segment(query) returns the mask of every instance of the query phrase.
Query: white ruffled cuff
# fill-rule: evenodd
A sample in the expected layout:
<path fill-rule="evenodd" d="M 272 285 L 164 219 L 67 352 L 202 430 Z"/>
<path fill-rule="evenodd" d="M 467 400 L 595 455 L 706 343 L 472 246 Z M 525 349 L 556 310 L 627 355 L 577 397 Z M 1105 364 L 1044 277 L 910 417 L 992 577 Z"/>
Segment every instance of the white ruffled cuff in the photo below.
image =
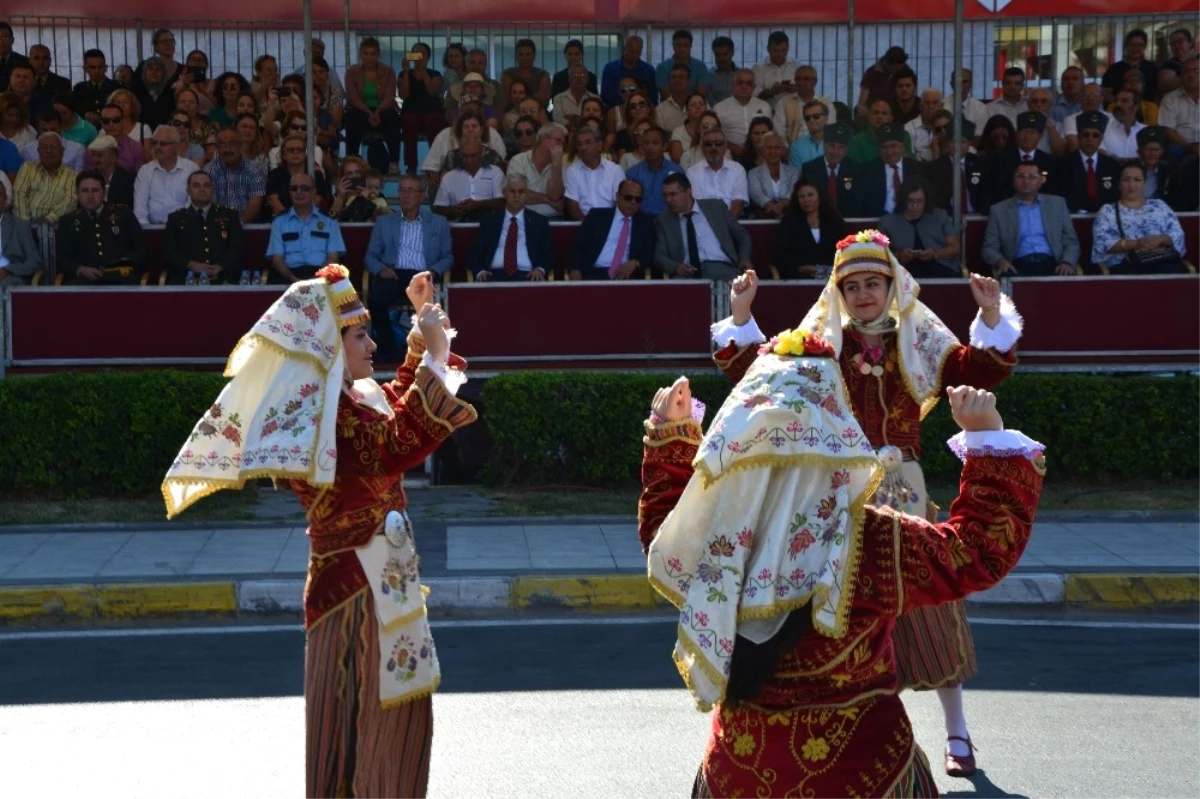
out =
<path fill-rule="evenodd" d="M 719 350 L 731 343 L 735 344 L 739 349 L 765 342 L 767 338 L 758 327 L 752 316 L 746 324 L 740 326 L 734 323 L 732 315 L 717 322 L 711 326 L 711 332 L 714 343 Z"/>
<path fill-rule="evenodd" d="M 1002 353 L 1009 352 L 1015 346 L 1023 331 L 1023 319 L 1017 311 L 1014 302 L 1003 292 L 1000 296 L 1000 319 L 995 328 L 990 328 L 982 321 L 982 309 L 978 312 L 969 329 L 969 342 L 972 347 L 978 349 L 993 349 Z"/>
<path fill-rule="evenodd" d="M 994 430 L 988 431 L 959 432 L 947 442 L 951 450 L 962 462 L 969 456 L 1011 457 L 1021 455 L 1032 460 L 1042 455 L 1045 448 L 1042 444 L 1028 437 L 1016 430 Z"/>
<path fill-rule="evenodd" d="M 457 392 L 467 381 L 467 376 L 460 370 L 449 366 L 445 363 L 436 361 L 427 349 L 422 356 L 422 364 L 427 368 L 442 382 L 449 394 L 456 396 Z M 457 334 L 456 330 L 452 328 L 447 331 L 447 339 L 450 343 Z"/>

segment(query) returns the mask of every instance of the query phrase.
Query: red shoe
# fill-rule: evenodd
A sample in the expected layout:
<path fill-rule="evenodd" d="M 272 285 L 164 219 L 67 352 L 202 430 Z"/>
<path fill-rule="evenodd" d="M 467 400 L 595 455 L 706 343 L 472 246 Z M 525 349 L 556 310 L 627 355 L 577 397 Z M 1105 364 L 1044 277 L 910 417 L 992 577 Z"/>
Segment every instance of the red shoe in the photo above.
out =
<path fill-rule="evenodd" d="M 969 752 L 966 756 L 958 756 L 951 754 L 948 747 L 945 756 L 945 769 L 948 776 L 955 777 L 971 777 L 976 771 L 976 763 L 974 755 L 975 748 L 970 739 L 956 736 L 949 736 L 947 741 L 960 741 L 967 745 Z"/>

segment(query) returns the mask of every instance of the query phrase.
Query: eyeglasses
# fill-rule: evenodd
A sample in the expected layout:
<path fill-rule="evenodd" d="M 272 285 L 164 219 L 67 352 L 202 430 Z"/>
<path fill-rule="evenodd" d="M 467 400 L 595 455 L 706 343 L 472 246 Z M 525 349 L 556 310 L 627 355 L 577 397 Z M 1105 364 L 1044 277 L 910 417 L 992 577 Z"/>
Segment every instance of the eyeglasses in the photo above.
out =
<path fill-rule="evenodd" d="M 307 125 L 299 125 L 293 124 L 289 125 L 289 129 L 295 131 L 300 131 L 302 132 L 307 131 Z"/>
<path fill-rule="evenodd" d="M 946 133 L 949 129 L 950 125 L 940 125 L 933 128 L 934 134 L 941 134 Z"/>
<path fill-rule="evenodd" d="M 640 204 L 643 200 L 643 196 L 624 194 L 621 195 L 621 199 L 627 202 Z"/>
<path fill-rule="evenodd" d="M 630 103 L 629 108 L 634 110 L 639 109 L 644 109 L 649 107 L 649 103 L 640 101 L 638 102 Z"/>
<path fill-rule="evenodd" d="M 289 191 L 293 193 L 299 193 L 308 192 L 313 190 L 313 185 L 297 184 L 289 185 Z"/>
<path fill-rule="evenodd" d="M 719 140 L 717 141 L 707 141 L 703 142 L 703 146 L 707 148 L 717 148 L 725 146 L 726 143 L 725 140 Z"/>
<path fill-rule="evenodd" d="M 638 87 L 623 87 L 619 89 L 619 93 L 633 93 L 639 91 Z"/>
<path fill-rule="evenodd" d="M 190 127 L 190 122 L 186 120 L 181 120 L 175 119 L 170 121 L 170 125 L 174 127 Z"/>
<path fill-rule="evenodd" d="M 102 124 L 117 124 L 122 121 L 123 117 L 101 117 Z"/>

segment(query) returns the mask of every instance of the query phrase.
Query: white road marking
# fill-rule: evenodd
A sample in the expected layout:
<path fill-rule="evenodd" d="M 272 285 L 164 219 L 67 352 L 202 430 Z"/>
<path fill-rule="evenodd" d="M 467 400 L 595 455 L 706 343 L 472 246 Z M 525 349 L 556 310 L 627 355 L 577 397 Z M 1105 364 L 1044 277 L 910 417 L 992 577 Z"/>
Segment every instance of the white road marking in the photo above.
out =
<path fill-rule="evenodd" d="M 79 630 L 52 630 L 0 632 L 0 641 L 64 640 L 98 638 L 125 638 L 216 635 L 242 635 L 287 632 L 303 633 L 303 627 L 298 624 L 275 624 L 269 625 L 214 626 L 167 628 L 114 628 Z M 432 621 L 432 630 L 483 628 L 667 624 L 674 621 L 674 616 L 649 615 L 622 617 L 529 618 L 493 619 L 449 619 Z M 1108 621 L 1093 620 L 971 618 L 971 624 L 991 626 L 1030 627 L 1051 627 L 1085 629 L 1118 629 L 1200 631 L 1200 622 Z"/>

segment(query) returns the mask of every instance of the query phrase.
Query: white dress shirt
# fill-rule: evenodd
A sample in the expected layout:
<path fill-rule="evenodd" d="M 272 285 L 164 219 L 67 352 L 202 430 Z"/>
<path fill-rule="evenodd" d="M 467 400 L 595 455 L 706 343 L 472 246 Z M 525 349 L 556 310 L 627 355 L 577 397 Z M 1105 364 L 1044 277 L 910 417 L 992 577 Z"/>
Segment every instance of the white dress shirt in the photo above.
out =
<path fill-rule="evenodd" d="M 581 160 L 577 160 L 568 167 L 564 176 L 565 189 L 564 197 L 578 203 L 584 216 L 593 208 L 614 208 L 617 189 L 624 178 L 624 172 L 618 165 L 609 160 L 602 159 L 595 169 L 588 168 Z"/>
<path fill-rule="evenodd" d="M 803 118 L 804 105 L 809 102 L 821 102 L 825 108 L 827 115 L 826 124 L 833 124 L 836 120 L 836 108 L 830 99 L 816 95 L 808 101 L 802 99 L 795 93 L 782 96 L 775 106 L 773 117 L 773 131 L 783 136 L 789 145 L 799 138 L 809 137 L 810 133 Z"/>
<path fill-rule="evenodd" d="M 553 169 L 553 163 L 549 161 L 543 170 L 539 171 L 533 161 L 533 150 L 514 155 L 509 163 L 507 171 L 507 175 L 520 175 L 526 178 L 529 190 L 543 194 L 547 193 L 550 179 Z M 527 209 L 544 216 L 553 218 L 561 215 L 552 205 L 545 203 L 526 205 Z"/>
<path fill-rule="evenodd" d="M 731 263 L 729 258 L 722 249 L 718 240 L 706 217 L 698 205 L 694 203 L 692 209 L 694 213 L 692 218 L 695 229 L 700 262 L 708 262 Z M 683 257 L 681 261 L 685 263 L 691 263 L 687 249 L 688 245 L 687 226 L 687 214 L 680 214 L 679 219 L 681 238 L 683 245 Z"/>
<path fill-rule="evenodd" d="M 1053 155 L 1050 138 L 1050 129 L 1057 131 L 1061 136 L 1062 132 L 1060 125 L 1053 118 L 1046 117 L 1046 129 L 1043 133 L 1037 147 L 1037 149 L 1047 154 Z"/>
<path fill-rule="evenodd" d="M 1009 102 L 1002 97 L 990 102 L 986 107 L 989 118 L 996 116 L 1005 116 L 1012 122 L 1015 128 L 1018 115 L 1028 110 L 1026 100 L 1023 98 L 1015 104 Z"/>
<path fill-rule="evenodd" d="M 134 214 L 142 225 L 165 224 L 169 214 L 189 204 L 187 185 L 190 175 L 200 169 L 195 163 L 185 158 L 178 158 L 169 173 L 156 159 L 145 164 L 138 171 L 134 187 Z"/>
<path fill-rule="evenodd" d="M 686 108 L 677 103 L 670 95 L 658 103 L 656 110 L 660 127 L 669 132 L 684 124 L 686 120 Z"/>
<path fill-rule="evenodd" d="M 506 210 L 502 224 L 500 236 L 491 264 L 491 269 L 504 269 L 504 254 L 512 222 L 515 218 L 517 223 L 518 235 L 516 251 L 518 271 L 525 272 L 531 271 L 532 267 L 528 252 L 523 211 L 515 215 Z"/>
<path fill-rule="evenodd" d="M 503 197 L 502 185 L 505 174 L 496 166 L 484 165 L 473 176 L 461 168 L 452 170 L 443 176 L 433 205 L 442 207 L 453 206 L 467 199 L 484 201 Z"/>
<path fill-rule="evenodd" d="M 586 89 L 581 99 L 577 101 L 569 90 L 556 95 L 552 99 L 553 110 L 552 115 L 553 121 L 564 125 L 568 125 L 568 116 L 578 116 L 581 112 L 582 105 L 588 98 L 600 98 Z"/>
<path fill-rule="evenodd" d="M 904 125 L 904 130 L 911 138 L 915 155 L 917 159 L 923 162 L 930 162 L 934 160 L 932 144 L 935 137 L 932 127 L 925 125 L 921 116 L 917 116 Z"/>
<path fill-rule="evenodd" d="M 777 83 L 785 83 L 794 81 L 796 70 L 801 66 L 789 59 L 780 65 L 775 65 L 769 59 L 753 67 L 756 82 L 755 89 L 755 96 L 758 97 L 763 91 L 771 88 Z M 788 94 L 787 93 L 772 96 L 769 104 L 773 107 L 781 99 Z"/>
<path fill-rule="evenodd" d="M 1135 121 L 1132 127 L 1126 132 L 1125 125 L 1118 120 L 1112 118 L 1106 128 L 1105 134 L 1101 144 L 1101 149 L 1109 155 L 1117 159 L 1138 159 L 1138 147 L 1136 139 L 1138 132 L 1146 127 L 1144 124 Z"/>
<path fill-rule="evenodd" d="M 444 159 L 449 152 L 459 146 L 452 127 L 447 127 L 438 133 L 430 145 L 426 158 L 422 164 L 421 171 L 432 172 L 441 172 Z M 497 130 L 490 125 L 487 125 L 487 145 L 502 157 L 506 157 L 507 151 L 502 137 Z"/>
<path fill-rule="evenodd" d="M 687 176 L 692 185 L 693 198 L 698 199 L 719 199 L 731 207 L 733 200 L 740 200 L 744 203 L 749 202 L 749 197 L 746 170 L 739 164 L 726 156 L 719 170 L 714 170 L 707 161 L 697 162 L 687 170 Z"/>
<path fill-rule="evenodd" d="M 614 213 L 613 220 L 607 235 L 605 244 L 597 259 L 595 267 L 608 269 L 613 261 L 624 220 L 629 219 L 630 231 L 625 243 L 623 250 L 620 254 L 620 263 L 624 263 L 629 260 L 633 234 L 633 217 L 626 217 L 618 211 Z"/>
<path fill-rule="evenodd" d="M 990 116 L 987 105 L 973 97 L 967 97 L 958 107 L 962 119 L 972 122 L 975 126 L 975 135 L 978 136 L 982 134 L 985 125 Z M 943 107 L 953 113 L 956 107 L 953 94 L 948 94 L 943 101 Z"/>
<path fill-rule="evenodd" d="M 1173 128 L 1187 143 L 1195 143 L 1200 141 L 1200 103 L 1190 97 L 1184 88 L 1181 86 L 1165 95 L 1160 105 L 1157 121 L 1158 125 L 1168 128 Z"/>
<path fill-rule="evenodd" d="M 721 128 L 728 142 L 739 146 L 745 143 L 752 120 L 760 116 L 770 119 L 774 116 L 772 109 L 767 101 L 757 98 L 752 98 L 743 106 L 734 96 L 718 102 L 714 109 L 721 123 Z"/>

